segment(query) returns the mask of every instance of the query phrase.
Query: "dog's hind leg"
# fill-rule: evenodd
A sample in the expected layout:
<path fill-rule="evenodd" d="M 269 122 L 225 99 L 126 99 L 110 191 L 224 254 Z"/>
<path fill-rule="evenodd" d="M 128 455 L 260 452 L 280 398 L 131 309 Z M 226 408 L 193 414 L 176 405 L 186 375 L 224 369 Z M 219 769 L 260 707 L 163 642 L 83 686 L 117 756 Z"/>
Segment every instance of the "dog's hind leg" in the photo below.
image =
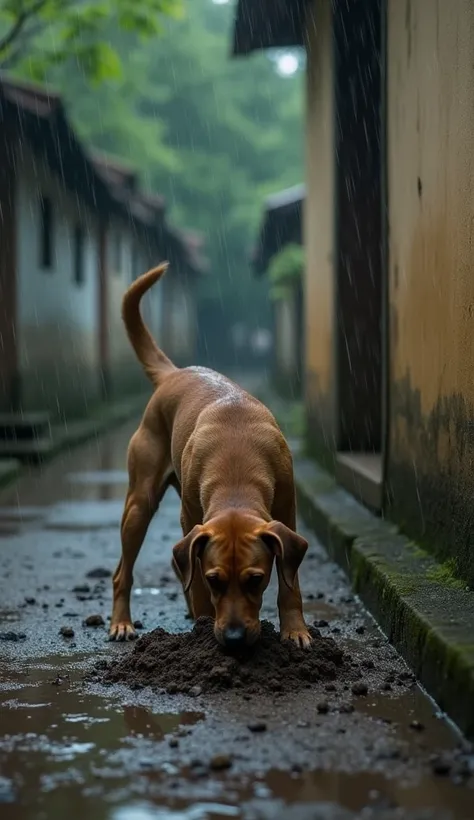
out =
<path fill-rule="evenodd" d="M 140 427 L 131 440 L 128 452 L 129 485 L 121 525 L 122 554 L 113 578 L 113 609 L 109 636 L 111 640 L 121 641 L 132 639 L 137 636 L 131 619 L 130 606 L 130 597 L 133 580 L 133 569 L 150 523 L 166 490 L 172 481 L 169 449 L 166 444 L 166 437 Z"/>

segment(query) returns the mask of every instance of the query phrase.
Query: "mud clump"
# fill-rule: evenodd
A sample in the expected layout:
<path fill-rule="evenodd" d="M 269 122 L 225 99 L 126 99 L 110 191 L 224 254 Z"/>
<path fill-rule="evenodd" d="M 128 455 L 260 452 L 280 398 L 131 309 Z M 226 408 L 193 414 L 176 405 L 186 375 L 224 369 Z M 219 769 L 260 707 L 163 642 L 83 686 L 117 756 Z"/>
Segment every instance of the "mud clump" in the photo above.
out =
<path fill-rule="evenodd" d="M 239 654 L 229 654 L 215 640 L 212 618 L 200 618 L 189 633 L 170 634 L 160 628 L 140 638 L 127 656 L 110 665 L 101 678 L 103 683 L 124 683 L 135 689 L 147 686 L 164 690 L 170 694 L 190 693 L 198 687 L 205 693 L 239 689 L 251 694 L 274 692 L 291 693 L 298 689 L 307 688 L 318 681 L 335 679 L 345 666 L 343 652 L 331 638 L 323 638 L 316 629 L 310 629 L 314 640 L 310 649 L 302 650 L 289 641 L 282 642 L 272 624 L 263 621 L 260 640 L 252 647 Z"/>

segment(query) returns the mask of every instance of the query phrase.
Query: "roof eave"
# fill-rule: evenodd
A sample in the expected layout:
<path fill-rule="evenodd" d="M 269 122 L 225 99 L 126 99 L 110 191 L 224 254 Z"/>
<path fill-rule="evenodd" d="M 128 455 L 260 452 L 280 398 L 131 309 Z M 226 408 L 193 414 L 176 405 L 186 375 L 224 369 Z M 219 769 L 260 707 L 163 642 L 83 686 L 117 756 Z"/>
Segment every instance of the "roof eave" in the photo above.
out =
<path fill-rule="evenodd" d="M 307 0 L 239 0 L 237 7 L 233 31 L 232 56 L 245 56 L 255 51 L 273 48 L 290 48 L 304 46 L 305 42 L 305 25 Z"/>

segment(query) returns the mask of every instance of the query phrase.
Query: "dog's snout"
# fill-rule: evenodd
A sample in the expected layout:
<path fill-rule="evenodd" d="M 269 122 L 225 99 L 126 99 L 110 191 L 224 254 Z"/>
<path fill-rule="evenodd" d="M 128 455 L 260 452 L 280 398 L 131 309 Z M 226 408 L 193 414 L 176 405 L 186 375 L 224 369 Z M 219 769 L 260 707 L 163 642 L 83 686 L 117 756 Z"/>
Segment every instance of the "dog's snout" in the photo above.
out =
<path fill-rule="evenodd" d="M 224 642 L 226 647 L 230 649 L 237 649 L 245 643 L 246 633 L 246 628 L 242 625 L 237 625 L 235 626 L 227 627 L 224 631 Z"/>

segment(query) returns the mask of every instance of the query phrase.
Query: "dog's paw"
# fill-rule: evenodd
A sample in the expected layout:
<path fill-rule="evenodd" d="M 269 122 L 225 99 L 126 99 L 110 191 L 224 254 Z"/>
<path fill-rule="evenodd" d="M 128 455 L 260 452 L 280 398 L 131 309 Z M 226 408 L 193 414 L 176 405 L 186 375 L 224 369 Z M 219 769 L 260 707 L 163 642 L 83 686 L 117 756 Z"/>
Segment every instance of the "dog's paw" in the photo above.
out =
<path fill-rule="evenodd" d="M 299 648 L 308 649 L 312 643 L 312 638 L 307 628 L 304 626 L 298 629 L 281 630 L 281 641 L 289 640 L 296 644 Z"/>
<path fill-rule="evenodd" d="M 109 633 L 109 641 L 117 641 L 119 642 L 136 640 L 137 636 L 137 632 L 131 622 L 119 622 L 111 625 Z"/>

